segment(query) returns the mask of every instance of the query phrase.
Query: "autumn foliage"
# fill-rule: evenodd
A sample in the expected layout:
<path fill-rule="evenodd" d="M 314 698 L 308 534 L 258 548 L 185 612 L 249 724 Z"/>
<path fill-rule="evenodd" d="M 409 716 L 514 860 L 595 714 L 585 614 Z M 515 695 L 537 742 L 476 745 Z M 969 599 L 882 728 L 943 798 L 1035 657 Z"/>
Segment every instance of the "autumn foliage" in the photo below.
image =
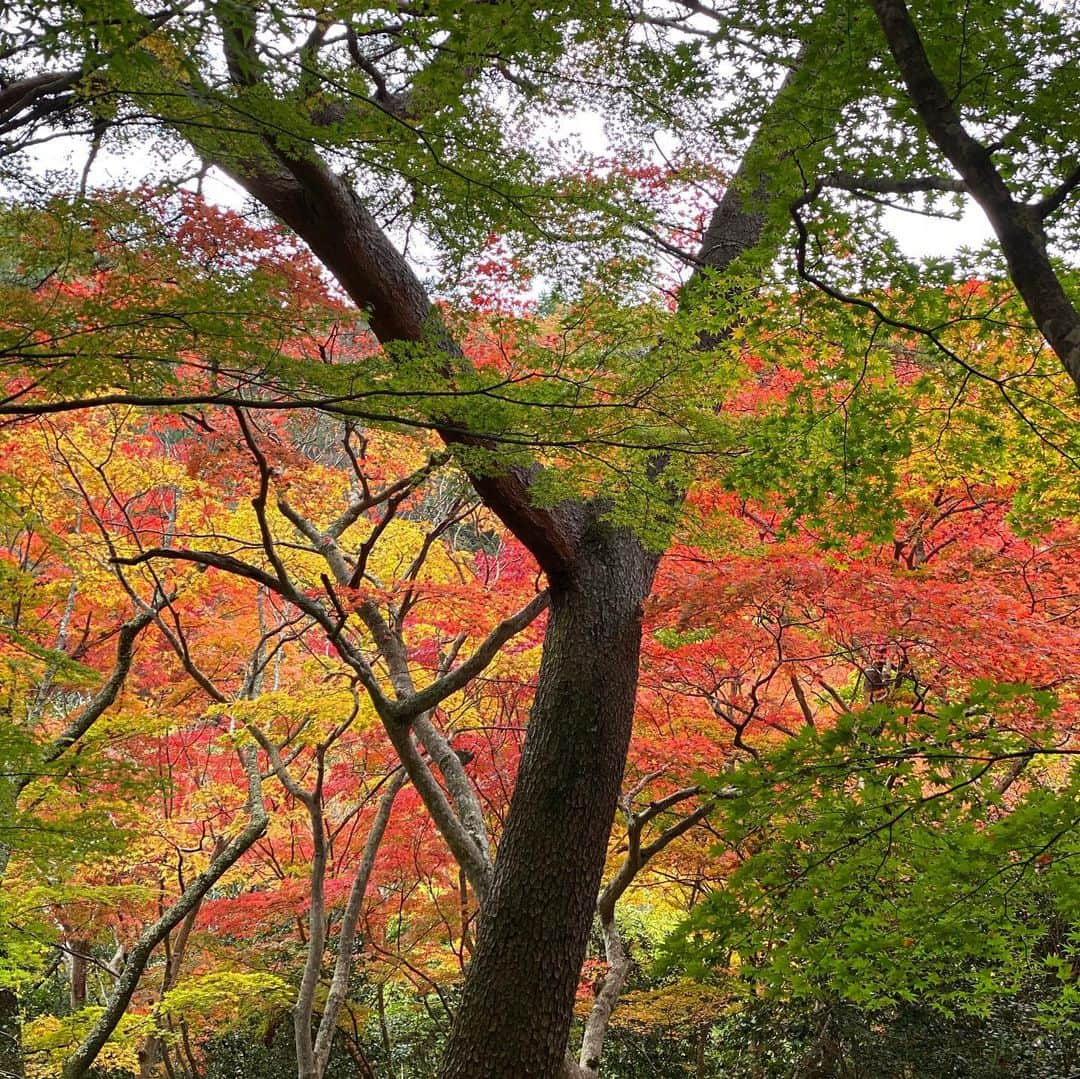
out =
<path fill-rule="evenodd" d="M 397 636 L 414 685 L 436 681 L 538 594 L 537 565 L 470 489 L 454 461 L 421 426 L 374 423 L 331 407 L 356 367 L 379 364 L 362 321 L 353 324 L 310 261 L 275 233 L 187 197 L 133 208 L 91 237 L 63 276 L 23 264 L 5 290 L 4 333 L 27 336 L 25 367 L 6 378 L 7 399 L 46 403 L 61 385 L 91 405 L 10 422 L 0 440 L 0 679 L 6 820 L 0 983 L 24 990 L 66 964 L 69 999 L 26 1016 L 27 1074 L 53 1076 L 92 1022 L 137 938 L 219 854 L 251 809 L 245 759 L 257 761 L 268 824 L 155 954 L 98 1066 L 137 1074 L 153 1042 L 155 1063 L 199 1073 L 214 1045 L 234 1031 L 271 1039 L 296 1001 L 309 933 L 316 840 L 325 853 L 326 955 L 314 1010 L 322 1010 L 338 929 L 381 799 L 403 768 L 344 643 L 369 656 L 376 682 L 405 693 L 373 625 Z M 841 546 L 788 502 L 752 491 L 738 454 L 730 471 L 706 463 L 647 609 L 642 682 L 607 879 L 634 862 L 615 917 L 641 958 L 613 1024 L 678 1039 L 744 999 L 732 984 L 742 964 L 767 967 L 768 942 L 716 944 L 716 895 L 798 808 L 790 804 L 740 837 L 722 825 L 739 768 L 863 722 L 860 751 L 895 761 L 897 730 L 930 731 L 961 702 L 996 702 L 963 736 L 997 754 L 998 819 L 1066 787 L 1080 719 L 1080 530 L 1066 517 L 1030 530 L 1016 515 L 1025 462 L 972 475 L 948 461 L 949 432 L 932 467 L 923 446 L 889 462 L 888 516 L 872 517 Z M 477 934 L 478 896 L 411 782 L 397 792 L 360 910 L 349 991 L 336 1027 L 355 1060 L 388 1048 L 387 1007 L 446 1020 Z M 543 614 L 507 640 L 489 665 L 431 709 L 430 720 L 464 769 L 495 847 L 510 803 L 539 662 Z M 819 411 L 837 398 L 828 357 L 766 364 L 747 341 L 734 343 L 746 371 L 723 405 L 702 408 L 729 440 L 744 422 L 793 423 L 795 401 Z M 581 374 L 592 328 L 571 311 L 572 332 L 523 308 L 468 313 L 473 370 L 527 383 L 538 369 L 533 350 L 565 347 L 568 372 Z M 912 355 L 898 355 L 866 385 L 921 409 L 931 394 Z M 577 1013 L 587 1017 L 612 962 L 597 946 L 582 971 Z M 623 400 L 623 375 L 599 373 L 588 391 L 596 402 Z M 652 952 L 689 917 L 688 924 L 663 976 L 650 970 Z M 502 285 L 516 267 L 496 263 L 497 242 L 477 273 Z M 153 245 L 112 241 L 120 225 L 152 231 Z M 169 299 L 169 317 L 146 305 L 147 275 Z M 352 579 L 335 579 L 326 552 L 346 551 Z M 928 765 L 913 773 L 922 797 L 941 785 Z M 813 514 L 850 512 L 828 489 Z M 601 483 L 610 459 L 582 467 L 582 482 Z M 113 680 L 118 685 L 90 724 L 80 725 Z M 292 406 L 313 396 L 331 404 L 317 412 Z M 121 627 L 139 623 L 124 659 Z M 193 402 L 154 407 L 164 393 Z M 785 348 L 810 348 L 801 332 Z"/>

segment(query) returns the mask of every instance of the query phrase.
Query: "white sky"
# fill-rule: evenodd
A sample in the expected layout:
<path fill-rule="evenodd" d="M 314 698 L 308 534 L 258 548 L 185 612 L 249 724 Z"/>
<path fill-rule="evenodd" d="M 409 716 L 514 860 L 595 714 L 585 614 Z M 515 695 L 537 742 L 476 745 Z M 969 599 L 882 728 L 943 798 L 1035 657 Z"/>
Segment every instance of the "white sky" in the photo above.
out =
<path fill-rule="evenodd" d="M 886 212 L 887 227 L 896 237 L 905 253 L 914 258 L 939 257 L 949 257 L 962 247 L 978 247 L 993 239 L 993 233 L 983 213 L 975 204 L 971 203 L 966 209 L 961 219 L 956 221 L 942 218 L 932 218 L 891 209 Z"/>
<path fill-rule="evenodd" d="M 893 210 L 886 211 L 886 222 L 905 254 L 912 258 L 950 257 L 963 247 L 978 248 L 994 236 L 981 210 L 972 203 L 958 221 Z M 147 178 L 141 163 L 129 155 L 121 156 L 102 150 L 90 172 L 90 185 L 110 187 L 138 184 Z M 581 113 L 560 123 L 558 136 L 577 140 L 592 153 L 603 154 L 607 145 L 601 118 Z M 34 161 L 41 170 L 65 167 L 81 174 L 85 145 L 63 139 L 40 146 Z M 206 177 L 202 191 L 211 202 L 235 208 L 244 205 L 246 195 L 238 186 L 215 170 Z M 154 169 L 154 163 L 146 163 L 148 172 Z M 69 156 L 76 149 L 79 157 Z"/>

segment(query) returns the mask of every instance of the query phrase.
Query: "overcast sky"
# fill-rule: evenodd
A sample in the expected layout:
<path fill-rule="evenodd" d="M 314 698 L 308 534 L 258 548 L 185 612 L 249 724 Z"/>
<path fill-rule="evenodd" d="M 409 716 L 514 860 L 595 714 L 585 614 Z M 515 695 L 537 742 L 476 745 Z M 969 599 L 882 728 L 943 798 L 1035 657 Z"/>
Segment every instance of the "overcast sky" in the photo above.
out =
<path fill-rule="evenodd" d="M 962 247 L 979 247 L 992 238 L 992 232 L 982 212 L 972 203 L 961 219 L 957 221 L 894 210 L 888 210 L 885 219 L 907 256 L 916 258 L 952 256 Z M 102 149 L 90 171 L 89 182 L 91 187 L 114 187 L 133 186 L 146 180 L 148 172 L 154 171 L 155 165 L 152 161 L 136 160 L 129 154 L 120 156 Z M 86 148 L 84 142 L 64 138 L 36 147 L 33 164 L 40 170 L 68 168 L 77 176 L 82 170 Z M 580 114 L 561 122 L 559 135 L 579 141 L 588 152 L 600 155 L 605 153 L 607 143 L 600 118 Z M 238 208 L 245 204 L 245 194 L 236 184 L 214 171 L 205 178 L 203 194 L 213 202 Z"/>

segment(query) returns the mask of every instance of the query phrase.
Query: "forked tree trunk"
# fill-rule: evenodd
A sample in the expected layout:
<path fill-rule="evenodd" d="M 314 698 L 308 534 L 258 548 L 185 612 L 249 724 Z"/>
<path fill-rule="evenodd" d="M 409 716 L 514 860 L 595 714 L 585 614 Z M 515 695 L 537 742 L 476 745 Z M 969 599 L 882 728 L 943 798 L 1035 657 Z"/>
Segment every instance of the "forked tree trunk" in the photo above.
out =
<path fill-rule="evenodd" d="M 536 503 L 531 486 L 539 469 L 520 464 L 501 470 L 472 472 L 469 477 L 481 498 L 533 555 L 548 578 L 551 603 L 536 696 L 518 776 L 461 1001 L 441 1071 L 442 1079 L 553 1079 L 562 1073 L 574 995 L 593 919 L 632 726 L 644 603 L 659 559 L 628 532 L 599 523 L 595 505 L 571 499 L 554 506 Z M 461 354 L 416 275 L 342 176 L 309 153 L 300 158 L 276 149 L 265 161 L 225 163 L 227 170 L 257 199 L 297 232 L 368 317 L 371 329 L 384 346 L 411 341 L 445 357 L 448 382 Z M 719 272 L 763 238 L 765 188 L 746 200 L 771 153 L 769 135 L 759 136 L 713 216 L 699 259 L 701 266 Z M 456 424 L 436 428 L 449 444 L 480 445 Z M 788 78 L 776 101 L 799 94 L 792 78 Z"/>
<path fill-rule="evenodd" d="M 566 572 L 551 579 L 551 606 L 535 700 L 519 772 L 474 955 L 441 1073 L 442 1079 L 524 1079 L 557 1076 L 562 1068 L 574 997 L 587 944 L 631 732 L 640 645 L 643 602 L 649 592 L 658 558 L 629 533 L 594 522 L 583 537 L 578 556 Z"/>

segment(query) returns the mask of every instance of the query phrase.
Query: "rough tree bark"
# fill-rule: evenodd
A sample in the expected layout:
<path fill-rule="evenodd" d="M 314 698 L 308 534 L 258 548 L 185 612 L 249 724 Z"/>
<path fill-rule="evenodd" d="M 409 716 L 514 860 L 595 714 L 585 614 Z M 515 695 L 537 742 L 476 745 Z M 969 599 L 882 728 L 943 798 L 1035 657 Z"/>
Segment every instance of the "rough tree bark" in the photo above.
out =
<path fill-rule="evenodd" d="M 518 467 L 469 477 L 488 506 L 532 553 L 550 581 L 551 607 L 537 689 L 522 761 L 472 959 L 442 1070 L 443 1079 L 558 1076 L 563 1068 L 575 989 L 590 930 L 631 731 L 637 680 L 643 600 L 648 596 L 658 558 L 632 532 L 605 524 L 601 504 L 567 501 L 551 508 L 533 503 L 530 470 Z M 456 358 L 461 352 L 442 326 L 419 280 L 342 177 L 310 155 L 300 160 L 278 153 L 280 168 L 231 166 L 233 177 L 304 240 L 368 316 L 372 330 L 384 346 L 399 341 L 420 342 Z M 767 219 L 762 207 L 763 184 L 746 182 L 762 153 L 750 154 L 715 213 L 697 260 L 701 268 L 720 272 L 761 240 Z M 448 443 L 465 441 L 457 429 L 440 432 Z"/>
<path fill-rule="evenodd" d="M 551 607 L 536 695 L 521 765 L 497 859 L 492 890 L 482 911 L 480 931 L 441 1075 L 445 1077 L 546 1077 L 560 1074 L 581 962 L 585 952 L 630 736 L 637 676 L 643 602 L 650 590 L 658 557 L 626 530 L 612 528 L 593 517 L 574 563 L 551 577 Z"/>
<path fill-rule="evenodd" d="M 68 953 L 70 968 L 70 1005 L 73 1012 L 86 1006 L 87 999 L 87 983 L 88 963 L 91 952 L 91 942 L 83 939 L 71 939 L 68 944 Z"/>

